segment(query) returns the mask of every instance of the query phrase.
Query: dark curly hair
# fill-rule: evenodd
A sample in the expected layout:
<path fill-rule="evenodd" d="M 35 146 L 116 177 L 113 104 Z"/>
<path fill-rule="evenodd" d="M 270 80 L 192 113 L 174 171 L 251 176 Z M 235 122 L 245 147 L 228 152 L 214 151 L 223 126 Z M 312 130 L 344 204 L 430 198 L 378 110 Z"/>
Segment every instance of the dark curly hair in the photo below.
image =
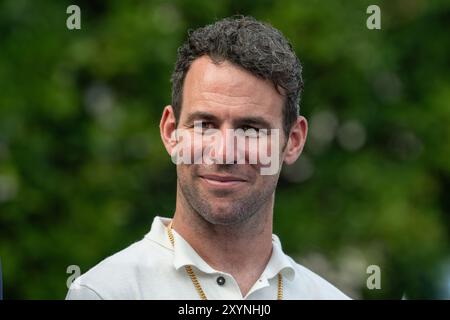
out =
<path fill-rule="evenodd" d="M 302 67 L 291 45 L 281 32 L 269 25 L 258 21 L 252 17 L 246 16 L 233 16 L 216 22 L 210 25 L 189 32 L 186 42 L 179 48 L 174 70 L 171 77 L 172 87 L 172 106 L 178 123 L 181 110 L 184 79 L 193 61 L 200 56 L 207 55 L 216 63 L 226 60 L 240 67 L 261 78 L 269 80 L 273 83 L 277 91 L 286 97 L 283 113 L 283 128 L 287 137 L 292 126 L 299 114 L 299 102 L 303 84 L 301 73 Z"/>

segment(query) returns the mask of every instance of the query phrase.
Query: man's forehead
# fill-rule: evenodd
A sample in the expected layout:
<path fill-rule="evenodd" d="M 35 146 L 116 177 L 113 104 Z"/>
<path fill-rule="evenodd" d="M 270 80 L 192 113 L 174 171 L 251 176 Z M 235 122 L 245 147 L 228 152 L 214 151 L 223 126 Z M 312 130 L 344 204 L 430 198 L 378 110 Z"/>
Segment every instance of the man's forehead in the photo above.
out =
<path fill-rule="evenodd" d="M 258 89 L 264 89 L 268 91 L 273 91 L 272 93 L 277 94 L 276 90 L 271 82 L 258 77 L 246 70 L 226 60 L 216 63 L 209 56 L 205 55 L 193 61 L 186 75 L 185 84 L 198 90 L 206 91 L 236 96 L 236 97 L 248 95 L 252 97 L 251 93 Z"/>
<path fill-rule="evenodd" d="M 195 60 L 192 64 L 189 71 L 186 76 L 183 92 L 183 108 L 188 109 L 205 109 L 211 111 L 217 109 L 234 109 L 238 112 L 254 113 L 262 115 L 266 114 L 277 117 L 281 115 L 282 111 L 281 109 L 284 102 L 284 97 L 277 92 L 271 82 L 257 77 L 245 70 L 227 61 L 215 64 L 208 56 L 204 56 Z"/>

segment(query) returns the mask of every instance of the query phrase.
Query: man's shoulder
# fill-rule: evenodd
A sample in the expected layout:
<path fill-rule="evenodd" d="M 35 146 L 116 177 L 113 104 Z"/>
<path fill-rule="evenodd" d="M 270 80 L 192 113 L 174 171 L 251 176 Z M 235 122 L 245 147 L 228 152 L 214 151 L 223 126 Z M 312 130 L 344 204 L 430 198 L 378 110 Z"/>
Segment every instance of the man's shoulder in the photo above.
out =
<path fill-rule="evenodd" d="M 289 258 L 291 261 L 293 266 L 295 267 L 296 275 L 294 282 L 294 285 L 299 287 L 299 299 L 329 300 L 345 300 L 350 299 L 349 297 L 321 276 L 309 269 L 293 260 L 290 256 Z"/>
<path fill-rule="evenodd" d="M 165 260 L 169 261 L 170 254 L 170 250 L 151 240 L 146 237 L 132 244 L 118 252 L 106 258 L 75 280 L 72 284 L 66 298 L 71 299 L 89 298 L 96 299 L 133 299 L 140 290 L 139 286 L 142 279 L 147 274 L 151 274 L 156 270 L 161 267 L 161 263 Z"/>

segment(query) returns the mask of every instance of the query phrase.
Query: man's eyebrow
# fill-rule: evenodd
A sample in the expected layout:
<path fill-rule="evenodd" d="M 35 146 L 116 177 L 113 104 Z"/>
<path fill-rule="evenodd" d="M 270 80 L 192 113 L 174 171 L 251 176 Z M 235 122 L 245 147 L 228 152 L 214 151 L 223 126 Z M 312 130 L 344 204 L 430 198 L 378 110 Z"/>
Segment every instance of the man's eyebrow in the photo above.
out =
<path fill-rule="evenodd" d="M 261 127 L 262 128 L 270 128 L 272 127 L 271 123 L 264 118 L 260 116 L 251 116 L 249 117 L 245 117 L 239 118 L 234 121 L 236 124 L 240 124 L 240 125 L 244 124 L 249 125 L 256 125 Z"/>
<path fill-rule="evenodd" d="M 210 113 L 202 111 L 197 111 L 191 113 L 187 116 L 186 123 L 190 123 L 196 120 L 203 119 L 201 120 L 216 121 L 219 119 L 217 117 Z"/>
<path fill-rule="evenodd" d="M 248 116 L 246 117 L 241 117 L 233 120 L 233 124 L 236 126 L 243 125 L 254 125 L 258 126 L 262 128 L 272 128 L 271 123 L 263 117 L 259 116 Z M 202 111 L 196 111 L 191 113 L 187 116 L 186 123 L 191 123 L 197 120 L 204 120 L 208 121 L 219 122 L 219 118 L 212 114 L 208 112 Z"/>

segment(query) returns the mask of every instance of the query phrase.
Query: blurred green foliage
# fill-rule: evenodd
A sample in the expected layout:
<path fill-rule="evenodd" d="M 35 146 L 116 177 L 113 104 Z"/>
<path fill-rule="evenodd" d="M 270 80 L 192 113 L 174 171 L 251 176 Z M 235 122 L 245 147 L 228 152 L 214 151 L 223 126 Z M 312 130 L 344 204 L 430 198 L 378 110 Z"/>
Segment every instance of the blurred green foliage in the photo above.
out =
<path fill-rule="evenodd" d="M 289 38 L 304 65 L 305 88 L 300 111 L 309 119 L 310 129 L 306 149 L 297 164 L 285 169 L 279 183 L 275 211 L 275 231 L 281 238 L 287 252 L 339 286 L 355 298 L 443 298 L 444 270 L 449 258 L 450 208 L 450 125 L 450 58 L 450 3 L 446 1 L 405 0 L 389 1 L 249 1 L 200 0 L 184 1 L 54 1 L 0 0 L 0 254 L 4 270 L 4 295 L 5 299 L 62 298 L 66 295 L 67 266 L 75 264 L 84 272 L 104 258 L 142 237 L 148 231 L 154 215 L 171 216 L 175 205 L 175 168 L 160 142 L 158 124 L 163 107 L 170 103 L 170 76 L 178 47 L 189 30 L 233 14 L 247 14 L 271 23 Z M 366 289 L 366 267 L 371 264 L 380 265 L 382 272 L 382 290 Z M 66 29 L 66 7 L 78 3 L 82 14 L 82 30 Z M 366 9 L 369 4 L 379 4 L 382 15 L 382 30 L 368 30 Z"/>

